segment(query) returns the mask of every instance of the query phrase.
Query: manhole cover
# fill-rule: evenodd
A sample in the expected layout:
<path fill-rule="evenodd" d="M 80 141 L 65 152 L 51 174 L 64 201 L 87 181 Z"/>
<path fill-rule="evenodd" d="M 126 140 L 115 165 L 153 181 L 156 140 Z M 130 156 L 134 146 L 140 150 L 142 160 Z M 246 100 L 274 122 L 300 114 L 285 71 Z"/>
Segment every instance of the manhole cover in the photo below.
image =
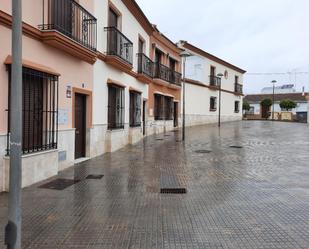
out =
<path fill-rule="evenodd" d="M 211 153 L 213 151 L 207 150 L 197 150 L 194 152 L 198 153 L 203 154 Z"/>
<path fill-rule="evenodd" d="M 244 147 L 236 145 L 235 145 L 231 145 L 233 146 L 230 146 L 230 148 L 235 148 L 240 149 Z"/>
<path fill-rule="evenodd" d="M 186 188 L 161 188 L 160 191 L 161 194 L 183 194 L 187 193 L 187 192 Z"/>
<path fill-rule="evenodd" d="M 98 175 L 94 174 L 91 174 L 87 176 L 86 179 L 101 179 L 105 176 L 104 175 L 96 174 Z"/>
<path fill-rule="evenodd" d="M 64 189 L 73 185 L 79 182 L 79 180 L 64 179 L 61 178 L 54 180 L 40 186 L 38 187 L 41 188 L 57 190 L 64 190 Z"/>

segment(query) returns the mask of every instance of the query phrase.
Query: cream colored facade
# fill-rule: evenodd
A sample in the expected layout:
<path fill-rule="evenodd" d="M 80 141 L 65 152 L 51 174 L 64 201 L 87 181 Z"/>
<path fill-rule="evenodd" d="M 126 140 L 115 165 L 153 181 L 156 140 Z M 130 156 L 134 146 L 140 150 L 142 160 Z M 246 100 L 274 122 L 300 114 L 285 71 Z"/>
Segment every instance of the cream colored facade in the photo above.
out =
<path fill-rule="evenodd" d="M 105 153 L 115 151 L 129 144 L 135 144 L 145 136 L 169 131 L 181 125 L 181 69 L 180 48 L 166 37 L 154 26 L 150 23 L 134 0 L 93 0 L 63 1 L 74 5 L 74 11 L 79 10 L 83 12 L 87 22 L 79 19 L 78 15 L 72 20 L 69 35 L 60 31 L 57 27 L 43 21 L 43 15 L 50 12 L 43 10 L 43 1 L 29 0 L 23 2 L 23 64 L 25 68 L 57 77 L 58 87 L 56 93 L 58 97 L 56 122 L 50 122 L 57 127 L 57 146 L 48 149 L 32 150 L 22 156 L 22 187 L 28 186 L 56 175 L 62 170 L 74 165 L 80 157 L 84 159 L 96 157 Z M 187 118 L 188 125 L 196 125 L 217 121 L 217 112 L 209 112 L 209 97 L 218 95 L 218 91 L 209 89 L 201 85 L 207 86 L 208 69 L 210 64 L 214 64 L 220 73 L 227 69 L 231 78 L 223 80 L 222 105 L 222 119 L 225 121 L 241 119 L 241 113 L 235 114 L 231 108 L 237 99 L 242 106 L 242 95 L 233 93 L 233 75 L 239 74 L 239 82 L 242 83 L 242 74 L 216 62 L 207 59 L 197 53 L 188 62 L 188 73 L 192 80 L 198 81 L 200 85 L 187 84 L 186 93 Z M 11 8 L 11 0 L 0 0 L 0 116 L 0 191 L 8 191 L 9 177 L 9 155 L 7 155 L 8 131 L 9 75 L 8 69 L 10 64 L 12 23 Z M 110 54 L 108 45 L 113 38 L 107 36 L 106 27 L 110 26 L 110 8 L 117 16 L 117 28 L 122 38 L 132 43 L 132 63 L 128 63 L 114 54 Z M 110 84 L 122 88 L 124 92 L 124 123 L 122 129 L 109 128 L 109 88 Z M 157 50 L 162 54 L 161 65 L 170 75 L 169 79 L 157 75 L 147 76 L 146 71 L 141 72 L 138 55 L 140 41 L 143 41 L 142 53 L 149 59 L 149 63 L 155 63 Z M 142 123 L 138 127 L 130 127 L 130 91 L 140 93 L 141 107 L 140 113 Z M 179 111 L 173 113 L 169 111 L 163 119 L 154 117 L 157 108 L 155 98 L 158 94 L 172 100 L 171 104 Z M 119 50 L 122 55 L 126 55 L 127 41 Z M 83 140 L 80 139 L 80 123 L 84 125 Z M 194 69 L 196 64 L 202 64 L 200 73 Z M 97 24 L 90 29 L 84 24 Z M 90 39 L 91 31 L 96 31 Z M 45 128 L 46 133 L 50 133 L 49 128 Z M 61 8 L 57 13 L 63 13 Z M 82 96 L 83 101 L 77 100 Z M 38 140 L 45 140 L 39 136 Z"/>
<path fill-rule="evenodd" d="M 147 82 L 139 81 L 134 75 L 136 74 L 138 65 L 138 42 L 141 37 L 144 41 L 144 53 L 149 56 L 150 46 L 149 39 L 149 35 L 144 29 L 131 12 L 121 0 L 95 0 L 95 17 L 97 15 L 98 49 L 101 53 L 106 54 L 108 41 L 107 32 L 103 29 L 109 26 L 108 20 L 109 8 L 114 8 L 118 15 L 118 30 L 130 40 L 133 44 L 133 64 L 132 73 L 125 72 L 114 66 L 99 59 L 94 65 L 93 76 L 94 74 L 94 120 L 93 133 L 95 133 L 96 140 L 93 144 L 92 156 L 99 155 L 106 152 L 112 152 L 130 143 L 137 143 L 143 136 L 142 126 L 133 128 L 129 126 L 129 122 L 130 90 L 133 89 L 141 93 L 142 100 L 148 101 L 148 86 Z M 108 83 L 110 82 L 123 85 L 124 93 L 124 129 L 108 129 Z"/>
<path fill-rule="evenodd" d="M 215 76 L 220 73 L 224 75 L 221 80 L 221 121 L 224 122 L 242 120 L 242 110 L 243 94 L 235 92 L 235 76 L 238 76 L 238 82 L 241 86 L 243 82 L 243 75 L 245 71 L 236 67 L 185 42 L 182 41 L 178 43 L 179 47 L 188 51 L 192 55 L 186 59 L 186 69 L 185 76 L 188 80 L 185 82 L 186 86 L 185 91 L 186 101 L 186 125 L 189 126 L 200 125 L 210 123 L 217 123 L 219 115 L 219 89 L 215 87 L 209 87 L 210 83 L 211 67 L 215 67 Z M 215 97 L 217 101 L 217 108 L 214 110 L 210 110 L 210 97 Z M 235 102 L 238 102 L 239 107 L 238 112 L 235 109 Z"/>
<path fill-rule="evenodd" d="M 58 107 L 63 119 L 58 125 L 58 149 L 26 154 L 22 156 L 22 168 L 23 172 L 22 183 L 23 187 L 27 186 L 55 175 L 61 170 L 73 165 L 75 158 L 75 129 L 73 121 L 73 97 L 67 98 L 67 87 L 85 90 L 92 92 L 93 86 L 93 65 L 79 56 L 74 55 L 73 51 L 68 52 L 65 47 L 59 48 L 56 44 L 52 44 L 45 42 L 44 37 L 48 32 L 42 31 L 37 27 L 43 23 L 42 19 L 43 1 L 31 0 L 23 1 L 23 19 L 24 23 L 23 32 L 23 52 L 22 57 L 24 61 L 24 67 L 32 66 L 38 72 L 45 72 L 47 69 L 59 74 L 58 85 L 59 103 Z M 8 114 L 6 110 L 8 109 L 8 80 L 9 76 L 5 62 L 11 54 L 11 0 L 0 0 L 0 42 L 1 46 L 0 53 L 0 157 L 0 191 L 8 191 L 9 167 L 9 157 L 6 156 L 8 126 Z M 89 51 L 84 47 L 61 34 L 58 31 L 56 35 L 51 35 L 48 39 L 53 40 L 56 36 L 63 38 L 66 44 L 74 45 L 81 50 Z M 92 11 L 93 7 L 92 1 L 81 0 L 80 2 L 87 10 Z M 62 153 L 63 157 L 58 157 L 58 153 Z M 93 119 L 89 116 L 89 123 Z M 90 50 L 89 54 L 94 54 Z M 90 148 L 90 144 L 86 145 Z"/>

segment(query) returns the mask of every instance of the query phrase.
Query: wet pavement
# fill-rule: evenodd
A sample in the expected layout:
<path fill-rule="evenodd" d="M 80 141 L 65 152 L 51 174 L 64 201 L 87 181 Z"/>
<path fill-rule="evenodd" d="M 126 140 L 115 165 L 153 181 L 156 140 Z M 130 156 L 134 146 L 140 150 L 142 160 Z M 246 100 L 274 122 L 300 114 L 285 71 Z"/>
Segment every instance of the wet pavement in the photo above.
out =
<path fill-rule="evenodd" d="M 233 123 L 223 124 L 220 130 L 215 126 L 201 126 L 188 129 L 186 144 L 180 142 L 182 132 L 170 132 L 147 138 L 142 142 L 134 146 L 129 146 L 117 152 L 105 155 L 80 164 L 61 173 L 57 178 L 72 179 L 74 184 L 60 190 L 38 188 L 41 184 L 49 183 L 52 179 L 23 190 L 23 248 L 37 248 L 41 249 L 58 248 L 90 248 L 103 249 L 107 248 L 146 249 L 154 248 L 179 249 L 191 248 L 228 249 L 236 249 L 309 248 L 309 126 L 305 124 L 251 121 Z M 4 229 L 7 213 L 7 194 L 1 194 L 0 199 L 0 227 Z M 187 188 L 187 194 L 160 194 L 160 188 Z M 105 175 L 98 179 L 86 179 L 88 175 Z M 3 232 L 0 232 L 0 248 L 4 248 L 3 243 Z"/>

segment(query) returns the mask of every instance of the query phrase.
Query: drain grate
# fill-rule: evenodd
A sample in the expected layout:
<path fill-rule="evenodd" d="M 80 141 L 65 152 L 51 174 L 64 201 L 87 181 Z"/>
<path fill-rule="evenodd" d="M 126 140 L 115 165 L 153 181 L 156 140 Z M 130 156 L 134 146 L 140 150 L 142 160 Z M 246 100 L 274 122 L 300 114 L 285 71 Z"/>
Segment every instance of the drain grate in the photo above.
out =
<path fill-rule="evenodd" d="M 41 188 L 56 190 L 63 190 L 79 182 L 79 180 L 75 180 L 59 178 L 60 179 L 56 179 L 49 182 L 38 187 Z"/>
<path fill-rule="evenodd" d="M 97 179 L 98 180 L 103 178 L 104 176 L 105 175 L 95 174 L 91 174 L 87 176 L 86 179 L 92 179 L 96 180 Z"/>
<path fill-rule="evenodd" d="M 210 153 L 213 151 L 209 150 L 197 150 L 194 152 L 201 154 L 205 154 Z"/>
<path fill-rule="evenodd" d="M 186 194 L 187 192 L 186 188 L 161 188 L 160 191 L 161 194 Z"/>
<path fill-rule="evenodd" d="M 167 134 L 163 136 L 167 137 L 172 136 Z"/>
<path fill-rule="evenodd" d="M 159 141 L 163 141 L 165 139 L 161 138 L 157 138 L 156 140 Z"/>
<path fill-rule="evenodd" d="M 231 145 L 230 148 L 234 148 L 239 149 L 244 148 L 241 146 L 235 145 Z"/>

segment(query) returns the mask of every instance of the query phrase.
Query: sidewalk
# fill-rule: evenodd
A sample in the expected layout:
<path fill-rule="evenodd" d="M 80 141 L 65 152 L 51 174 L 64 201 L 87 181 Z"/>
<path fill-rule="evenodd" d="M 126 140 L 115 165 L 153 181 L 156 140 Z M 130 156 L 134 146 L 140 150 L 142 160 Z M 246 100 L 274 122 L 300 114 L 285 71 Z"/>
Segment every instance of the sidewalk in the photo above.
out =
<path fill-rule="evenodd" d="M 99 157 L 79 164 L 63 172 L 57 178 L 72 179 L 76 183 L 62 190 L 38 188 L 43 184 L 50 182 L 53 178 L 23 190 L 23 248 L 52 249 L 88 248 L 103 249 L 107 248 L 146 249 L 157 248 L 180 249 L 191 248 L 224 249 L 287 248 L 292 249 L 309 248 L 309 126 L 305 124 L 253 121 L 223 124 L 220 132 L 215 125 L 188 128 L 186 144 L 181 143 L 181 132 L 170 132 L 147 138 L 142 142 L 134 146 L 129 146 L 117 152 Z M 0 194 L 0 249 L 5 248 L 3 244 L 3 233 L 7 217 L 7 194 Z M 160 194 L 160 188 L 187 188 L 187 194 Z M 85 179 L 91 174 L 98 178 L 103 175 L 102 179 Z"/>

